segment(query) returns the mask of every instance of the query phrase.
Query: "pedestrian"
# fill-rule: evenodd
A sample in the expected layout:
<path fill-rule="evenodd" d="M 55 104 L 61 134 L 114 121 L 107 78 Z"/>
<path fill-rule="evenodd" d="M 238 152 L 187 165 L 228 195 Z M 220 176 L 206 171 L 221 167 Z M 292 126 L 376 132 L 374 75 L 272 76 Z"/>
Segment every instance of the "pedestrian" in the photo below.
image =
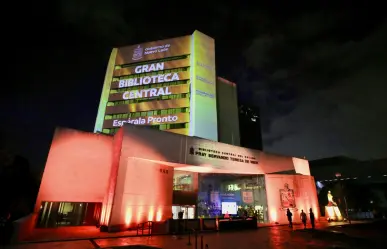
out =
<path fill-rule="evenodd" d="M 310 211 L 310 220 L 312 227 L 312 229 L 315 229 L 315 216 L 312 209 L 311 207 L 309 211 Z"/>
<path fill-rule="evenodd" d="M 287 215 L 286 213 L 288 220 L 290 229 L 291 228 L 293 227 L 292 220 L 292 213 L 289 209 L 288 207 L 287 211 Z"/>
<path fill-rule="evenodd" d="M 304 229 L 306 229 L 307 216 L 306 213 L 303 212 L 305 211 L 301 210 L 301 212 L 300 217 L 302 222 L 304 226 Z"/>

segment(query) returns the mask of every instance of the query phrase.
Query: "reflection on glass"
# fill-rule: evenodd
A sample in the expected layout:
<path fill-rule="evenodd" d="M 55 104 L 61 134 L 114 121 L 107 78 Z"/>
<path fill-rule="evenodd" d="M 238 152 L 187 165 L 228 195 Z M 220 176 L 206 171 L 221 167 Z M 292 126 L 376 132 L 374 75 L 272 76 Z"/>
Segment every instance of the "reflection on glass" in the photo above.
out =
<path fill-rule="evenodd" d="M 79 226 L 96 225 L 99 221 L 102 203 L 82 203 L 60 202 L 42 202 L 40 208 L 38 220 L 37 227 L 47 227 L 70 226 Z"/>
<path fill-rule="evenodd" d="M 191 172 L 178 171 L 174 171 L 173 186 L 173 190 L 182 191 L 193 191 L 193 173 Z"/>
<path fill-rule="evenodd" d="M 230 203 L 236 203 L 237 207 L 237 214 L 230 216 L 247 217 L 256 217 L 260 222 L 264 222 L 268 221 L 267 214 L 267 203 L 265 187 L 264 175 L 244 175 L 222 174 L 200 174 L 199 183 L 200 181 L 197 208 L 198 206 L 198 216 L 204 218 L 208 218 L 223 217 L 222 210 L 222 205 L 227 205 Z"/>
<path fill-rule="evenodd" d="M 173 219 L 178 219 L 179 217 L 179 212 L 182 212 L 182 219 L 194 219 L 195 217 L 195 206 L 172 206 L 172 209 Z"/>

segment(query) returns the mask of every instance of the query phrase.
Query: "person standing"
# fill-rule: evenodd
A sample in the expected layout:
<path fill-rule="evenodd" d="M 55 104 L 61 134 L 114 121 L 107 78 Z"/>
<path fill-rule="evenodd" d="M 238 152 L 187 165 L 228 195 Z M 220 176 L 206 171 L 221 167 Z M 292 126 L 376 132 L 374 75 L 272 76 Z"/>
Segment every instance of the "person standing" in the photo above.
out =
<path fill-rule="evenodd" d="M 312 229 L 315 229 L 315 216 L 312 209 L 311 207 L 309 211 L 310 211 L 310 220 L 312 227 Z"/>
<path fill-rule="evenodd" d="M 302 222 L 304 226 L 304 229 L 306 229 L 307 216 L 305 212 L 302 210 L 301 211 L 300 217 Z"/>
<path fill-rule="evenodd" d="M 292 220 L 292 213 L 289 209 L 288 207 L 287 211 L 287 215 L 286 213 L 288 220 L 290 229 L 291 228 L 293 227 Z"/>

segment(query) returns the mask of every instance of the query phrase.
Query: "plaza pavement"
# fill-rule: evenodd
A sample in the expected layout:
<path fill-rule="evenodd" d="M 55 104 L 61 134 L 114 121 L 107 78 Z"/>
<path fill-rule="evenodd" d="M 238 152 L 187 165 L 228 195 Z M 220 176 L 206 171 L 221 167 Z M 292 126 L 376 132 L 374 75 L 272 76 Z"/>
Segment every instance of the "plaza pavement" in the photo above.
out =
<path fill-rule="evenodd" d="M 313 232 L 302 233 L 297 231 L 303 231 L 303 227 L 297 223 L 293 228 L 289 228 L 285 225 L 270 226 L 261 224 L 261 229 L 254 230 L 212 233 L 204 233 L 198 236 L 197 248 L 201 249 L 200 236 L 203 236 L 203 249 L 207 243 L 209 249 L 225 249 L 260 248 L 323 248 L 331 247 L 333 245 L 342 246 L 340 240 L 334 241 L 322 238 L 318 239 L 314 238 Z M 181 236 L 177 238 L 171 235 L 155 236 L 135 236 L 129 232 L 120 234 L 112 234 L 98 233 L 100 237 L 86 238 L 64 238 L 60 239 L 59 232 L 56 241 L 25 242 L 20 244 L 5 247 L 16 249 L 44 249 L 53 248 L 57 249 L 106 248 L 112 248 L 116 247 L 127 248 L 135 248 L 132 246 L 141 245 L 157 248 L 172 249 L 182 248 L 180 249 L 195 249 L 195 239 L 191 235 L 191 245 L 188 245 L 188 235 Z M 334 222 L 330 223 L 324 222 L 319 222 L 316 226 L 316 230 L 326 230 L 335 226 L 347 225 L 349 223 L 343 222 Z"/>

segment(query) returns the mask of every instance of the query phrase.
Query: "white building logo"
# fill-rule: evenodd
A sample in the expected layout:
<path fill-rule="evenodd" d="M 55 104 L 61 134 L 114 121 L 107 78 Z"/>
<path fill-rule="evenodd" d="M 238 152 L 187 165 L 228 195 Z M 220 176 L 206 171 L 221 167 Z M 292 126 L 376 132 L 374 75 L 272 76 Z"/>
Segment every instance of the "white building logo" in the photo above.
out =
<path fill-rule="evenodd" d="M 132 60 L 137 61 L 135 60 L 139 60 L 143 58 L 143 47 L 142 49 L 141 45 L 138 45 L 133 51 L 133 53 Z"/>

